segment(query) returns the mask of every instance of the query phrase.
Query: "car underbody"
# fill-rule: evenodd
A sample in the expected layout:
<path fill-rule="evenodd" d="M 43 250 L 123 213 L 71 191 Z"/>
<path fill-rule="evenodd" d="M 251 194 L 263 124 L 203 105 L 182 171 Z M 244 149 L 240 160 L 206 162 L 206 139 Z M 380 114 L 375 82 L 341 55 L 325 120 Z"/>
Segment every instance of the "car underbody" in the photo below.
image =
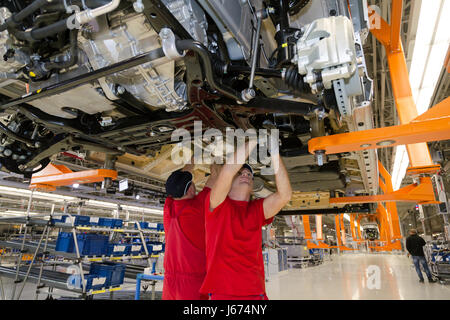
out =
<path fill-rule="evenodd" d="M 374 150 L 324 156 L 308 153 L 308 142 L 311 138 L 373 128 L 371 103 L 372 99 L 372 82 L 367 73 L 363 48 L 368 33 L 367 2 L 359 0 L 317 0 L 267 0 L 263 1 L 219 0 L 90 0 L 54 1 L 2 0 L 0 6 L 0 52 L 3 58 L 0 63 L 0 159 L 2 170 L 22 174 L 27 177 L 43 169 L 55 155 L 64 152 L 102 163 L 109 163 L 119 170 L 144 176 L 162 182 L 175 170 L 181 167 L 170 161 L 171 150 L 176 144 L 171 138 L 175 129 L 185 129 L 194 134 L 194 121 L 201 121 L 204 129 L 279 129 L 280 153 L 287 168 L 294 193 L 291 201 L 283 211 L 340 209 L 344 206 L 330 206 L 328 198 L 340 195 L 373 195 L 378 191 L 377 155 Z M 275 189 L 274 176 L 261 175 L 256 165 L 255 196 L 265 196 Z M 195 179 L 199 188 L 205 182 L 208 168 L 200 165 Z M 369 206 L 353 206 L 352 212 L 369 211 Z"/>

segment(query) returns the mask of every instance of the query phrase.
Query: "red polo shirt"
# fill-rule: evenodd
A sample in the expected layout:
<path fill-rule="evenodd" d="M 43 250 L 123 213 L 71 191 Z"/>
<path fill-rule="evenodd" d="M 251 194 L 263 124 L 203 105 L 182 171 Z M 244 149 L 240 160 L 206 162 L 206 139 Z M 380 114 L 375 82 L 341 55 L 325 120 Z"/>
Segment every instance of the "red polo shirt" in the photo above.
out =
<path fill-rule="evenodd" d="M 205 237 L 204 214 L 204 210 L 203 206 L 205 202 L 205 198 L 211 189 L 205 186 L 202 191 L 197 194 L 194 198 L 181 200 L 166 199 L 166 205 L 167 207 L 169 200 L 175 212 L 181 212 L 179 216 L 179 220 L 181 228 L 184 234 L 191 242 L 196 247 L 204 251 L 205 249 Z M 164 224 L 166 233 L 170 229 L 171 217 L 165 207 L 164 214 Z"/>
<path fill-rule="evenodd" d="M 259 295 L 265 293 L 265 283 L 264 266 L 262 254 L 262 226 L 272 222 L 273 218 L 266 220 L 264 216 L 263 199 L 251 201 L 236 201 L 227 197 L 213 212 L 209 212 L 210 202 L 210 190 L 205 199 L 206 259 L 207 273 L 200 292 L 204 294 L 212 293 L 239 296 Z"/>

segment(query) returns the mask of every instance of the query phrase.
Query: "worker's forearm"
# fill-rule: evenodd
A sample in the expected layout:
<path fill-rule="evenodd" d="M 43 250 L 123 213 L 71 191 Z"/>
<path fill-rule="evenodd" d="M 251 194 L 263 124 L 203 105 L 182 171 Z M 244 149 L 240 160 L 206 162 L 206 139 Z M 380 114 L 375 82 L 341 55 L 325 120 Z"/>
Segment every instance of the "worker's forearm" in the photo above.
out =
<path fill-rule="evenodd" d="M 226 162 L 222 169 L 224 171 L 233 176 L 237 173 L 258 143 L 256 139 L 250 139 L 249 141 L 242 145 L 237 148 L 235 152 L 227 157 Z M 244 155 L 243 157 L 242 159 L 242 155 Z"/>
<path fill-rule="evenodd" d="M 221 165 L 216 164 L 212 164 L 210 167 L 210 175 L 205 185 L 205 187 L 207 187 L 212 188 L 217 180 L 221 167 Z"/>
<path fill-rule="evenodd" d="M 285 166 L 279 154 L 278 153 L 274 155 L 272 155 L 272 161 L 273 163 L 277 162 L 278 164 L 277 169 L 275 173 L 275 179 L 276 183 L 277 191 L 287 203 L 291 198 L 292 192 L 292 190 L 288 174 Z"/>

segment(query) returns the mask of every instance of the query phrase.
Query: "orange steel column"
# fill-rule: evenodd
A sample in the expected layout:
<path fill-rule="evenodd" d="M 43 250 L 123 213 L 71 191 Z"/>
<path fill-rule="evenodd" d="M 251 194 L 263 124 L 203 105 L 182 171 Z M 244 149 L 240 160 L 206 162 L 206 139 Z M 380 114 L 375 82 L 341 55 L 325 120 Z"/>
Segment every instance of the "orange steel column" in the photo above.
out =
<path fill-rule="evenodd" d="M 337 244 L 339 247 L 342 246 L 341 232 L 340 229 L 340 222 L 339 215 L 335 215 L 335 228 L 337 239 Z"/>
<path fill-rule="evenodd" d="M 380 234 L 380 240 L 383 241 L 390 243 L 390 235 L 389 228 L 387 222 L 387 213 L 385 207 L 380 203 L 377 208 L 379 222 Z"/>
<path fill-rule="evenodd" d="M 323 236 L 322 223 L 322 216 L 320 214 L 316 214 L 318 215 L 315 215 L 316 229 L 316 240 L 324 240 Z"/>
<path fill-rule="evenodd" d="M 386 202 L 387 215 L 389 216 L 389 221 L 390 225 L 389 226 L 391 234 L 390 234 L 392 239 L 399 239 L 402 237 L 401 234 L 400 224 L 398 214 L 396 202 Z M 393 192 L 393 188 L 390 174 L 387 171 L 380 161 L 378 161 L 378 166 L 380 175 L 384 180 L 384 184 L 380 183 L 380 187 L 384 194 Z"/>
<path fill-rule="evenodd" d="M 302 218 L 303 224 L 305 235 L 304 239 L 312 239 L 311 230 L 310 228 L 309 215 L 303 215 Z"/>
<path fill-rule="evenodd" d="M 371 33 L 385 46 L 389 68 L 394 98 L 397 111 L 399 116 L 400 124 L 406 124 L 410 122 L 419 115 L 413 97 L 404 52 L 401 44 L 400 35 L 402 4 L 402 0 L 393 0 L 391 11 L 391 26 L 372 9 L 369 19 Z M 426 143 L 419 143 L 406 146 L 410 162 L 410 167 L 414 167 L 431 166 L 433 163 Z M 380 28 L 371 24 L 378 21 Z"/>
<path fill-rule="evenodd" d="M 357 225 L 356 224 L 357 232 L 357 233 L 359 240 L 363 240 L 361 234 L 360 225 L 360 221 L 362 217 L 361 215 L 358 215 L 358 217 L 356 221 Z"/>
<path fill-rule="evenodd" d="M 355 224 L 354 218 L 354 214 L 351 214 L 350 217 L 350 226 L 351 230 L 352 238 L 354 241 L 357 240 L 355 232 L 355 227 L 354 222 Z"/>
<path fill-rule="evenodd" d="M 340 226 L 341 234 L 341 238 L 343 245 L 346 245 L 346 234 L 344 220 L 344 215 L 342 214 L 340 214 Z"/>

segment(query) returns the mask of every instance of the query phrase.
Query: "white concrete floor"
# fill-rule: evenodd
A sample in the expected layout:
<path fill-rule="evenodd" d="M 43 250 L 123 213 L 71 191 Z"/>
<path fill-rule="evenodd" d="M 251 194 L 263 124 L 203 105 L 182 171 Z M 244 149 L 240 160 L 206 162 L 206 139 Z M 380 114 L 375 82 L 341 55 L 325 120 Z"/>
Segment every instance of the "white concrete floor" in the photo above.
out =
<path fill-rule="evenodd" d="M 450 284 L 430 283 L 420 283 L 411 260 L 404 255 L 384 254 L 351 254 L 332 255 L 332 261 L 325 261 L 323 264 L 302 269 L 291 269 L 275 276 L 271 276 L 266 284 L 267 294 L 270 300 L 404 300 L 450 300 Z M 35 296 L 35 284 L 26 284 L 20 300 L 33 300 Z M 6 298 L 10 300 L 13 283 L 11 279 L 2 277 Z M 369 277 L 366 272 L 371 265 L 379 268 L 379 290 L 374 281 L 376 274 L 369 270 Z M 135 284 L 131 282 L 126 285 L 125 290 L 133 290 Z M 162 290 L 162 283 L 158 282 L 156 289 L 158 291 Z M 45 299 L 46 295 L 42 293 L 38 299 Z M 68 292 L 59 292 L 66 296 L 70 296 Z M 20 290 L 20 283 L 15 294 Z M 0 290 L 0 299 L 2 294 Z"/>
<path fill-rule="evenodd" d="M 424 273 L 425 283 L 419 283 L 419 279 L 413 265 L 412 260 L 404 255 L 386 254 L 350 254 L 332 255 L 332 261 L 325 261 L 323 264 L 302 269 L 290 269 L 275 276 L 271 276 L 266 284 L 267 294 L 270 300 L 397 300 L 414 299 L 421 300 L 450 300 L 450 284 L 428 283 Z M 377 273 L 371 270 L 380 270 Z M 375 282 L 378 276 L 379 282 Z"/>

